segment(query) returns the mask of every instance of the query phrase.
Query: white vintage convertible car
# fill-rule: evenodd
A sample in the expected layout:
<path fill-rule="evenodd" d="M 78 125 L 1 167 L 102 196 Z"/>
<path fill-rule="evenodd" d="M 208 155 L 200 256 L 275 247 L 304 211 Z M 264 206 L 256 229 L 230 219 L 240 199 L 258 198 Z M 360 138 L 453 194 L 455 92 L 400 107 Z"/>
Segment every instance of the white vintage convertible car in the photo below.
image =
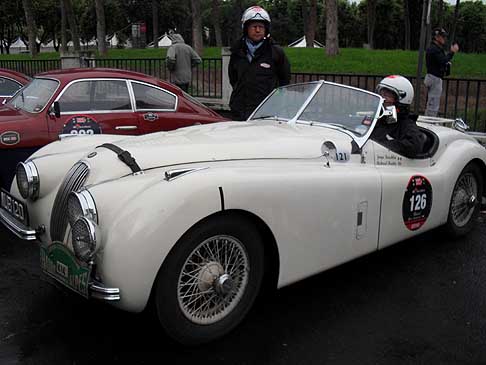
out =
<path fill-rule="evenodd" d="M 10 192 L 2 191 L 0 217 L 2 223 L 24 240 L 39 240 L 42 270 L 58 282 L 87 298 L 105 300 L 124 310 L 140 313 L 152 300 L 162 326 L 170 336 L 183 343 L 192 344 L 210 341 L 230 331 L 242 320 L 262 288 L 282 287 L 337 265 L 440 226 L 455 236 L 466 234 L 477 222 L 486 174 L 486 149 L 470 136 L 455 129 L 419 123 L 426 144 L 422 152 L 414 159 L 407 158 L 369 139 L 379 117 L 393 117 L 394 107 L 385 108 L 379 95 L 356 88 L 321 81 L 278 88 L 261 104 L 247 122 L 225 122 L 133 137 L 105 135 L 63 138 L 42 148 L 19 166 Z"/>

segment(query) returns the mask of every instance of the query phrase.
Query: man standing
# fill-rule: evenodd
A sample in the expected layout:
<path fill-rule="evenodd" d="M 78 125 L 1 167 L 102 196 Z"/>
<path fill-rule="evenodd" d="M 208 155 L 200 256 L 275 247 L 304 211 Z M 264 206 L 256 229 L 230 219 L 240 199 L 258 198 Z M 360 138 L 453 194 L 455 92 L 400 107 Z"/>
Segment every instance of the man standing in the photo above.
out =
<path fill-rule="evenodd" d="M 282 48 L 276 45 L 270 37 L 270 16 L 264 9 L 258 6 L 252 6 L 243 13 L 241 21 L 244 36 L 232 46 L 230 61 L 228 69 L 229 79 L 233 89 L 230 100 L 230 106 L 232 114 L 234 120 L 246 120 L 253 111 L 275 87 L 286 85 L 290 83 L 290 64 Z"/>
<path fill-rule="evenodd" d="M 172 43 L 167 52 L 166 60 L 167 66 L 171 73 L 171 81 L 187 93 L 188 91 L 192 76 L 192 68 L 201 62 L 201 59 L 191 46 L 185 44 L 183 37 L 180 34 L 174 33 L 168 36 L 171 39 Z"/>
<path fill-rule="evenodd" d="M 425 77 L 424 83 L 428 90 L 427 103 L 425 113 L 426 116 L 437 116 L 440 104 L 440 100 L 442 92 L 442 85 L 444 76 L 448 76 L 450 73 L 451 60 L 454 54 L 459 51 L 459 46 L 455 43 L 451 45 L 449 53 L 446 53 L 443 47 L 446 43 L 447 37 L 447 32 L 441 28 L 435 28 L 432 33 L 432 43 L 426 51 L 426 61 L 427 73 Z"/>

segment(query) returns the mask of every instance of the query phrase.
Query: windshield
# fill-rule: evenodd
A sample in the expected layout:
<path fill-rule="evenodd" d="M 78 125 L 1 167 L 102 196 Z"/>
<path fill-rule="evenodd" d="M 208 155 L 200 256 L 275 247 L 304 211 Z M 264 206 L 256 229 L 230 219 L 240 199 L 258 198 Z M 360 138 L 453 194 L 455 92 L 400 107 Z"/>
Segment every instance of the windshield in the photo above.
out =
<path fill-rule="evenodd" d="M 321 82 L 313 83 L 292 85 L 278 89 L 260 106 L 251 119 L 261 119 L 275 117 L 279 119 L 290 120 L 295 119 L 296 123 L 303 123 L 327 126 L 342 129 L 357 137 L 362 137 L 366 135 L 378 115 L 381 99 L 378 95 L 359 89 L 331 83 Z M 299 113 L 303 106 L 303 111 Z"/>
<path fill-rule="evenodd" d="M 276 89 L 272 95 L 261 105 L 250 119 L 260 119 L 271 118 L 287 120 L 293 119 L 305 102 L 319 85 L 318 83 L 310 83 L 308 84 L 296 84 Z"/>
<path fill-rule="evenodd" d="M 15 107 L 31 113 L 38 113 L 43 109 L 57 88 L 58 82 L 53 80 L 45 79 L 34 79 L 25 87 L 18 92 L 8 103 Z"/>

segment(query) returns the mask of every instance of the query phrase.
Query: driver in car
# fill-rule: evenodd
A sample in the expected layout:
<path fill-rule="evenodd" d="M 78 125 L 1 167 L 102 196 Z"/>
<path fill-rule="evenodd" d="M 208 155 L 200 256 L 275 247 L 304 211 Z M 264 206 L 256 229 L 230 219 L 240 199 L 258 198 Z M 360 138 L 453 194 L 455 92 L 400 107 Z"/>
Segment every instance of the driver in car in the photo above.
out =
<path fill-rule="evenodd" d="M 410 114 L 410 108 L 414 95 L 413 87 L 409 80 L 402 76 L 396 75 L 386 76 L 376 87 L 376 92 L 384 98 L 384 107 L 395 106 L 397 113 L 397 119 L 384 116 L 379 119 L 371 135 L 372 139 L 397 153 L 409 158 L 414 158 L 417 154 L 421 153 L 425 143 L 426 136 L 421 132 L 416 124 L 418 116 L 414 114 Z"/>

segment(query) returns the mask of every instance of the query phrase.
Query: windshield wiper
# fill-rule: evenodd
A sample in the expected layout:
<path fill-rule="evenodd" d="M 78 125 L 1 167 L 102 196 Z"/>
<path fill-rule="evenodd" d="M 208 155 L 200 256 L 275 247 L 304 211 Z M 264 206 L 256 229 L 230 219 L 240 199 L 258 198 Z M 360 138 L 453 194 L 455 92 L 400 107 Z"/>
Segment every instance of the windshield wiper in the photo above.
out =
<path fill-rule="evenodd" d="M 278 120 L 279 118 L 278 116 L 274 115 L 267 115 L 263 116 L 253 117 L 252 120 L 259 119 L 269 119 Z"/>

